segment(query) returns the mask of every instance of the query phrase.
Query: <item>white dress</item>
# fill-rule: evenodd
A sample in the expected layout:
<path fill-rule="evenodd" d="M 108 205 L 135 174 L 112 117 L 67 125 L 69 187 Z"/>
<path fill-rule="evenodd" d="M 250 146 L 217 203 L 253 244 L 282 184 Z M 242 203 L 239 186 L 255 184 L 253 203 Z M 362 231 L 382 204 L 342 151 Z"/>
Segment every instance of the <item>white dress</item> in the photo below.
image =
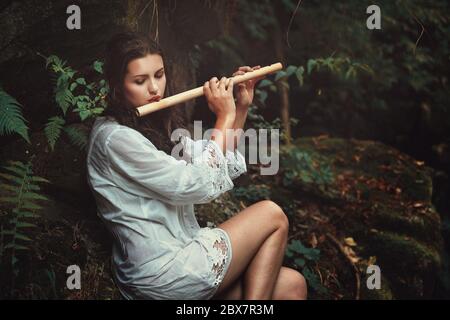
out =
<path fill-rule="evenodd" d="M 220 228 L 200 228 L 194 213 L 194 204 L 207 203 L 234 187 L 232 180 L 247 171 L 244 157 L 237 151 L 227 151 L 225 155 L 214 140 L 202 140 L 194 141 L 184 135 L 181 140 L 184 155 L 178 159 L 158 149 L 139 132 L 105 117 L 98 117 L 95 122 L 90 135 L 87 159 L 87 172 L 89 185 L 95 197 L 99 217 L 103 220 L 114 239 L 112 259 L 113 276 L 122 295 L 128 299 L 212 299 L 228 268 L 233 255 L 229 235 Z"/>

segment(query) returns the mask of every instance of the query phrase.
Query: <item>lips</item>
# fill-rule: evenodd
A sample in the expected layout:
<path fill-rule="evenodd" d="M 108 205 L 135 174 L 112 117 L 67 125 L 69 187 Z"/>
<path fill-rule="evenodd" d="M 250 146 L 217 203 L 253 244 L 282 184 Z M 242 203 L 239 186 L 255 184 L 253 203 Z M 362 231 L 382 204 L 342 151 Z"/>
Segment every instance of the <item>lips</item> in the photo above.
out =
<path fill-rule="evenodd" d="M 161 100 L 161 97 L 158 95 L 155 96 L 148 100 L 149 103 L 154 102 Z"/>

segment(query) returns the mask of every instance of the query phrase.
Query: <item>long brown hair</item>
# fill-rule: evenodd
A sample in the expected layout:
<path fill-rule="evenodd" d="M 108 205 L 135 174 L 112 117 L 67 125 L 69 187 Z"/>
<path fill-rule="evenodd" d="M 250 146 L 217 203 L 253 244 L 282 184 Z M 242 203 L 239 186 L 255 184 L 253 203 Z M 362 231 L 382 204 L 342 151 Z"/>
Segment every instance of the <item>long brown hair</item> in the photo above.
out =
<path fill-rule="evenodd" d="M 170 140 L 171 132 L 178 128 L 187 128 L 187 123 L 186 114 L 183 106 L 179 106 L 162 109 L 144 117 L 138 117 L 123 95 L 123 81 L 127 71 L 127 67 L 129 62 L 135 59 L 144 57 L 149 54 L 159 54 L 164 59 L 163 51 L 157 43 L 145 35 L 137 32 L 126 31 L 113 36 L 107 44 L 105 60 L 105 74 L 109 87 L 109 92 L 107 98 L 108 105 L 105 111 L 104 115 L 115 118 L 121 124 L 130 127 L 140 132 L 158 148 L 169 154 L 176 143 Z M 165 64 L 164 66 L 167 82 L 166 81 L 165 97 L 169 96 L 173 94 L 173 87 L 171 81 L 171 63 Z"/>

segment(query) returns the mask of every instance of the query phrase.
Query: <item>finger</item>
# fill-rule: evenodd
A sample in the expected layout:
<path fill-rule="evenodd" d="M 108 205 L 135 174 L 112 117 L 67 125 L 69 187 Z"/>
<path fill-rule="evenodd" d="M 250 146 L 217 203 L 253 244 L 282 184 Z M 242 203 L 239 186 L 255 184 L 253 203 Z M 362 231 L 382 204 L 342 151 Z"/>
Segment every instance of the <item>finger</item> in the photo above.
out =
<path fill-rule="evenodd" d="M 218 84 L 217 86 L 218 79 L 217 77 L 213 77 L 209 82 L 209 86 L 212 93 L 216 92 L 218 89 Z"/>
<path fill-rule="evenodd" d="M 229 91 L 233 91 L 234 83 L 233 79 L 230 78 L 228 82 L 227 89 L 225 90 Z"/>
<path fill-rule="evenodd" d="M 237 71 L 233 73 L 232 76 L 235 76 L 244 74 L 246 72 L 241 71 Z"/>
<path fill-rule="evenodd" d="M 244 71 L 253 71 L 251 70 L 253 69 L 248 66 L 243 66 L 239 68 L 239 70 Z"/>
<path fill-rule="evenodd" d="M 222 77 L 220 80 L 219 85 L 219 89 L 225 89 L 226 87 L 227 78 L 226 77 Z"/>
<path fill-rule="evenodd" d="M 206 81 L 203 86 L 203 89 L 204 93 L 207 97 L 211 95 L 211 90 L 209 81 Z"/>

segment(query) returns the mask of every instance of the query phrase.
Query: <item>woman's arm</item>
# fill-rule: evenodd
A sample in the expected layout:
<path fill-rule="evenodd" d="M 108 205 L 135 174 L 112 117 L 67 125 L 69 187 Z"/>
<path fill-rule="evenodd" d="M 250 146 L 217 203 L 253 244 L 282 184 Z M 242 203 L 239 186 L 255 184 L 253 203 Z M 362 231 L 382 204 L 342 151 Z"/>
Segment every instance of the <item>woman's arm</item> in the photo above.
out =
<path fill-rule="evenodd" d="M 266 77 L 262 76 L 239 84 L 237 85 L 236 100 L 236 111 L 235 122 L 233 126 L 234 136 L 234 147 L 237 148 L 245 123 L 248 113 L 248 109 L 251 104 L 253 100 L 254 94 L 254 88 L 257 82 Z M 256 70 L 260 68 L 260 66 L 256 66 L 252 68 L 248 66 L 243 66 L 238 69 L 232 76 L 241 75 Z"/>
<path fill-rule="evenodd" d="M 211 140 L 214 140 L 225 154 L 227 149 L 233 151 L 234 151 L 235 147 L 230 139 L 226 140 L 227 134 L 231 133 L 230 132 L 233 128 L 233 124 L 235 123 L 235 119 L 236 115 L 234 112 L 230 112 L 225 115 L 217 118 L 213 132 L 211 135 Z"/>
<path fill-rule="evenodd" d="M 225 155 L 227 150 L 234 150 L 233 140 L 231 135 L 233 132 L 233 125 L 235 121 L 236 113 L 236 106 L 233 97 L 233 80 L 222 77 L 220 81 L 214 76 L 209 82 L 204 83 L 204 92 L 210 109 L 216 114 L 217 118 L 213 132 L 211 135 L 211 140 L 214 140 Z"/>

